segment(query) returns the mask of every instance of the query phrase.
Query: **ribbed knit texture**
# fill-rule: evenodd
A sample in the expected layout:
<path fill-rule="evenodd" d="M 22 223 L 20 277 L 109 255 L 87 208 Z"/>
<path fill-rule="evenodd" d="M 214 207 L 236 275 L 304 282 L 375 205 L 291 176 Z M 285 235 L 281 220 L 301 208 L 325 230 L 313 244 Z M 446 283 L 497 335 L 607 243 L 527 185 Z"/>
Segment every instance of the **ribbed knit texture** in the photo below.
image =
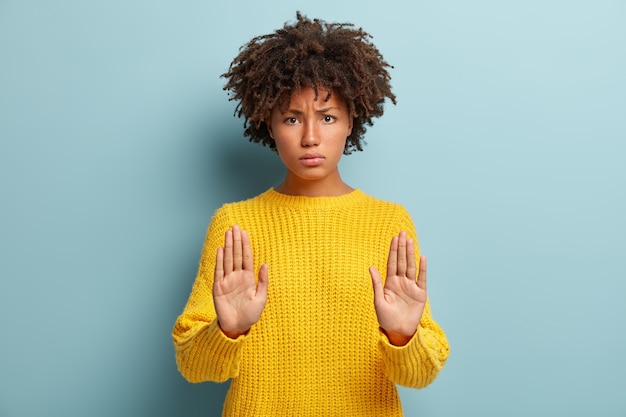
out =
<path fill-rule="evenodd" d="M 402 410 L 395 384 L 421 388 L 433 382 L 448 357 L 449 347 L 445 334 L 431 317 L 428 304 L 416 334 L 405 347 L 392 346 L 379 328 L 374 307 L 372 285 L 368 267 L 374 265 L 384 277 L 390 240 L 403 229 L 417 242 L 411 218 L 402 206 L 375 199 L 357 190 L 339 197 L 304 197 L 283 195 L 271 189 L 253 199 L 225 205 L 216 212 L 208 231 L 197 278 L 187 305 L 175 325 L 173 334 L 179 371 L 191 382 L 233 380 L 224 405 L 223 416 L 293 416 L 304 417 L 344 416 L 373 417 L 402 416 Z M 263 263 L 269 264 L 268 301 L 260 319 L 246 335 L 233 340 L 223 335 L 216 322 L 212 298 L 212 282 L 217 247 L 223 245 L 225 231 L 236 224 L 248 232 L 252 244 L 256 272 Z"/>

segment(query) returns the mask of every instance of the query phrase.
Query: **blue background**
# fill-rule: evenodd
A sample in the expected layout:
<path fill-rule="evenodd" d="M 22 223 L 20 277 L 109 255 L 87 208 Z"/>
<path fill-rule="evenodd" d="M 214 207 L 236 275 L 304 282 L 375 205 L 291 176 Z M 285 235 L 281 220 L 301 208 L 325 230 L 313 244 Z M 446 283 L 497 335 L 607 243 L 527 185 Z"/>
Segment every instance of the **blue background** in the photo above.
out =
<path fill-rule="evenodd" d="M 429 258 L 429 287 L 434 316 L 448 333 L 453 353 L 437 381 L 425 390 L 400 390 L 407 416 L 626 416 L 626 372 L 624 238 L 626 231 L 626 3 L 622 1 L 384 1 L 298 1 L 240 2 L 114 0 L 2 1 L 0 10 L 0 416 L 218 416 L 227 385 L 186 383 L 177 373 L 170 333 L 192 287 L 204 235 L 213 211 L 223 203 L 254 195 L 279 182 L 284 172 L 276 155 L 246 141 L 219 78 L 244 42 L 294 19 L 296 10 L 331 21 L 351 21 L 366 29 L 391 65 L 397 103 L 368 131 L 366 151 L 343 158 L 343 179 L 375 196 L 404 204 L 414 217 L 423 251 Z"/>

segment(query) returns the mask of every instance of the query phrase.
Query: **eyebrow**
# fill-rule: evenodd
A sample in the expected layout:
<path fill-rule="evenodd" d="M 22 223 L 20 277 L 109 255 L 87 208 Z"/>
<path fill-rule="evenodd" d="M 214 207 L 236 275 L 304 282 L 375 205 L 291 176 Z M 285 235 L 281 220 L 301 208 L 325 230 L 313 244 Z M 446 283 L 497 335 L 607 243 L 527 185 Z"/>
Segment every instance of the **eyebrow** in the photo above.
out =
<path fill-rule="evenodd" d="M 326 113 L 331 110 L 337 110 L 340 108 L 338 107 L 329 107 L 317 110 L 316 109 L 316 113 Z M 289 112 L 294 114 L 299 115 L 303 114 L 303 112 L 299 110 L 295 109 L 287 109 L 285 113 Z"/>

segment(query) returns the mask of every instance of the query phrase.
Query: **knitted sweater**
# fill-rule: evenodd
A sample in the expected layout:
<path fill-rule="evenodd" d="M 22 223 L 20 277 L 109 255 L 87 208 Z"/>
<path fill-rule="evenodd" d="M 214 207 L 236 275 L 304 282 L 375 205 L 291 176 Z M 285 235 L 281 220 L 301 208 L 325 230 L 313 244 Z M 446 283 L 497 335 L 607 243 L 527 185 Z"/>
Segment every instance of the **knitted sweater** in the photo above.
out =
<path fill-rule="evenodd" d="M 449 348 L 445 334 L 432 317 L 427 304 L 416 334 L 404 347 L 392 346 L 379 327 L 373 303 L 373 290 L 368 267 L 373 265 L 384 275 L 391 238 L 403 230 L 417 242 L 411 217 L 402 206 L 372 198 L 359 190 L 337 197 L 305 197 L 283 195 L 271 189 L 250 200 L 225 205 L 215 213 L 207 234 L 197 278 L 186 307 L 174 326 L 173 335 L 179 372 L 191 382 L 232 380 L 223 411 L 223 416 L 316 416 L 357 416 L 361 417 L 402 416 L 402 410 L 395 384 L 418 388 L 424 387 L 433 381 L 447 359 Z M 263 262 L 269 265 L 268 301 L 260 319 L 247 334 L 235 339 L 227 338 L 218 327 L 212 297 L 212 282 L 217 248 L 223 245 L 225 231 L 236 224 L 247 231 L 251 240 L 256 272 Z"/>

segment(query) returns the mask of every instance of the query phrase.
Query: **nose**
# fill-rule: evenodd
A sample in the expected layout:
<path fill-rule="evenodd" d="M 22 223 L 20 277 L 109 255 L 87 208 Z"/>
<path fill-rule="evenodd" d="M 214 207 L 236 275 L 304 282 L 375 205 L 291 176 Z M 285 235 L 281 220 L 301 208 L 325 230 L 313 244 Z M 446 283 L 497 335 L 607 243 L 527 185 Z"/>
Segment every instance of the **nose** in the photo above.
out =
<path fill-rule="evenodd" d="M 319 145 L 320 141 L 319 133 L 317 124 L 307 120 L 304 124 L 303 135 L 302 133 L 301 144 L 304 147 L 310 147 Z"/>

